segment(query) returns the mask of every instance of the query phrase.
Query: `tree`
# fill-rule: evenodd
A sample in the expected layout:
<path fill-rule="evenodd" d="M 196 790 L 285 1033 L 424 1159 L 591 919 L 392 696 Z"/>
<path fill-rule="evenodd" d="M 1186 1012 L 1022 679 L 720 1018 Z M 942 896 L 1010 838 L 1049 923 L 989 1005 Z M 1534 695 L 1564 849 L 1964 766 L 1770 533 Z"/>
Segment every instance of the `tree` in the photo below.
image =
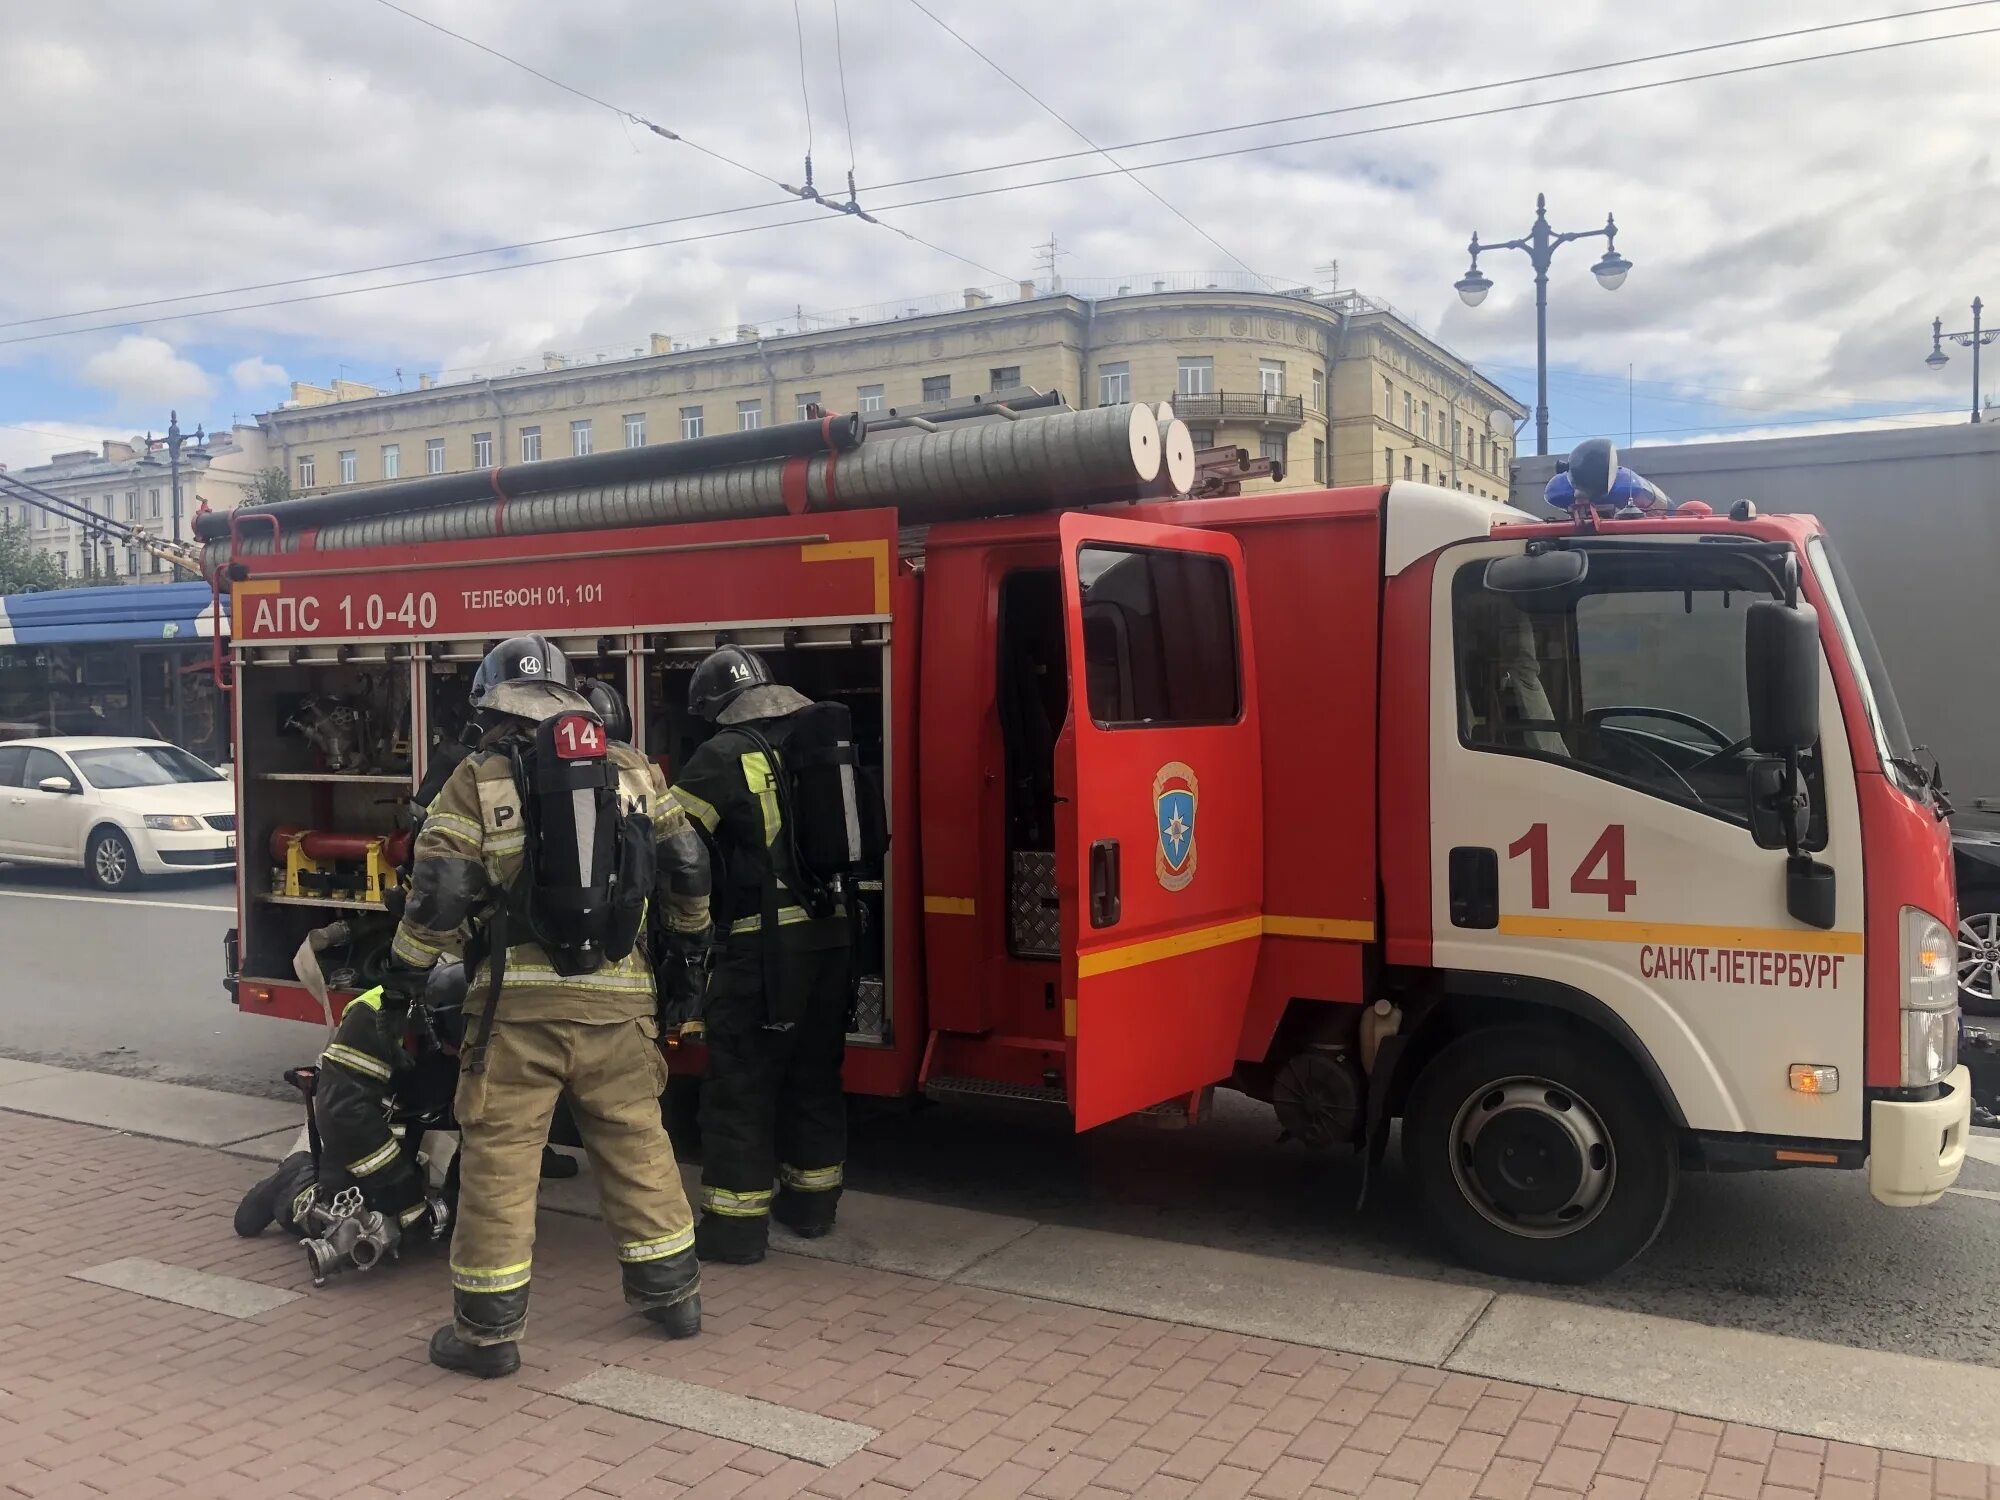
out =
<path fill-rule="evenodd" d="M 251 480 L 244 503 L 253 506 L 262 506 L 285 502 L 295 498 L 288 472 L 283 466 L 273 465 L 258 470 Z"/>
<path fill-rule="evenodd" d="M 24 525 L 0 526 L 0 595 L 59 589 L 70 584 L 52 556 L 36 552 L 32 546 L 29 528 Z"/>

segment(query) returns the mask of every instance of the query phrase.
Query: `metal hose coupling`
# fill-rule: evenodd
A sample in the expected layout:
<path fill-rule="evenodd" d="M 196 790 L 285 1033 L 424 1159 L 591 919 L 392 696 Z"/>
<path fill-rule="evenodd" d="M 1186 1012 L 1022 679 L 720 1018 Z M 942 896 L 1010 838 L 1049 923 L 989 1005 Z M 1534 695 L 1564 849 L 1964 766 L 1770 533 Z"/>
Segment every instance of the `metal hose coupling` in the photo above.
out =
<path fill-rule="evenodd" d="M 320 1232 L 303 1240 L 314 1285 L 319 1287 L 350 1266 L 363 1271 L 371 1269 L 386 1255 L 395 1254 L 402 1234 L 398 1224 L 378 1211 L 364 1210 L 360 1191 L 351 1187 L 336 1195 L 330 1205 L 316 1205 L 307 1213 L 312 1227 Z"/>

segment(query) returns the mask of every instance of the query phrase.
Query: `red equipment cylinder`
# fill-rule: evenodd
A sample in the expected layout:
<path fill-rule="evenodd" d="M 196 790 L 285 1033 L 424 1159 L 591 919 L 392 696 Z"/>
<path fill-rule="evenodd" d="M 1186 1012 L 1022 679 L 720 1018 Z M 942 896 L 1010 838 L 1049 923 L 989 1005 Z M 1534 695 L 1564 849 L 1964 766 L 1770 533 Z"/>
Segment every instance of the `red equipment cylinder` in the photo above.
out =
<path fill-rule="evenodd" d="M 324 861 L 345 861 L 366 860 L 371 846 L 382 845 L 384 858 L 390 865 L 401 865 L 409 859 L 411 840 L 407 830 L 386 834 L 368 834 L 306 828 L 299 825 L 283 825 L 273 830 L 268 846 L 272 859 L 283 860 L 293 842 L 297 841 L 308 858 Z"/>

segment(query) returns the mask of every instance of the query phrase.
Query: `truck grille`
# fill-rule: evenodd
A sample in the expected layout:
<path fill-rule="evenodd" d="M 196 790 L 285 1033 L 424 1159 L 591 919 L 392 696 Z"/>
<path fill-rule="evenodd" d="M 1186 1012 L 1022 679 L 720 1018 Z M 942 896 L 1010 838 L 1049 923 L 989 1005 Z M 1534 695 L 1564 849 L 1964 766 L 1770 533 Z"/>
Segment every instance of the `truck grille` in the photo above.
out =
<path fill-rule="evenodd" d="M 217 831 L 234 832 L 238 823 L 234 813 L 208 817 L 204 820 L 209 827 Z"/>

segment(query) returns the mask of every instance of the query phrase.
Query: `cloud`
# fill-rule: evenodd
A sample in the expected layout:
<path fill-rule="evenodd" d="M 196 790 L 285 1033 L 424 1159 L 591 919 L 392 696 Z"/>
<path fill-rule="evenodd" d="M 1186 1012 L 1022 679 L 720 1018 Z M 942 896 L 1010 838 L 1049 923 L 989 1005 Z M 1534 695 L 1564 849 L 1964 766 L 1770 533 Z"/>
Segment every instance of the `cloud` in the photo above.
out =
<path fill-rule="evenodd" d="M 111 347 L 91 355 L 82 366 L 82 377 L 125 403 L 164 405 L 204 398 L 213 393 L 214 384 L 200 366 L 176 354 L 174 347 L 162 339 L 143 335 L 126 335 Z"/>
<path fill-rule="evenodd" d="M 0 423 L 0 462 L 11 471 L 46 464 L 55 453 L 82 450 L 100 451 L 101 442 L 108 438 L 130 441 L 132 434 L 128 431 L 116 431 L 108 427 L 73 423 L 59 419 L 24 416 L 16 423 Z"/>
<path fill-rule="evenodd" d="M 230 365 L 230 374 L 238 390 L 245 392 L 257 392 L 288 384 L 290 378 L 284 368 L 259 356 L 249 356 Z"/>

